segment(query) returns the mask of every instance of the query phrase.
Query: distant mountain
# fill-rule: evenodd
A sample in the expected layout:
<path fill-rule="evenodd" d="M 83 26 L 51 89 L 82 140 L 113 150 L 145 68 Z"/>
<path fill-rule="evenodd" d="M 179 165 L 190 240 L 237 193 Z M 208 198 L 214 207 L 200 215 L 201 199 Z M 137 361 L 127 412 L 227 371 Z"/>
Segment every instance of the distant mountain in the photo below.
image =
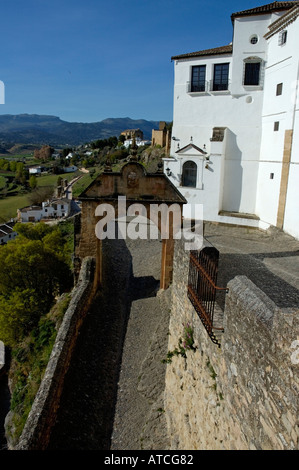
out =
<path fill-rule="evenodd" d="M 30 114 L 21 114 L 19 115 L 0 115 L 0 142 L 8 142 L 30 144 L 48 144 L 53 146 L 64 145 L 78 145 L 95 140 L 107 138 L 113 136 L 119 136 L 122 131 L 129 129 L 142 129 L 145 140 L 151 140 L 152 133 L 152 129 L 159 129 L 159 121 L 135 120 L 128 118 L 110 118 L 94 123 L 80 123 L 63 121 L 58 117 L 54 116 Z"/>

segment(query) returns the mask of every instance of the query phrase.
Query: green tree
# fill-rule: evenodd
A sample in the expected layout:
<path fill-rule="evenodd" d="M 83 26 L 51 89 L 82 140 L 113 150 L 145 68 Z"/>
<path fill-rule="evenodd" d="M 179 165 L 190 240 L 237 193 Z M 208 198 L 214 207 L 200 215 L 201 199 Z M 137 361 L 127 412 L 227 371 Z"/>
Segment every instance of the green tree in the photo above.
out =
<path fill-rule="evenodd" d="M 17 165 L 15 161 L 11 161 L 9 165 L 10 169 L 10 171 L 15 172 L 16 170 Z"/>
<path fill-rule="evenodd" d="M 37 186 L 37 179 L 35 175 L 31 175 L 29 179 L 29 185 L 31 189 L 35 189 Z"/>
<path fill-rule="evenodd" d="M 54 190 L 54 186 L 39 186 L 41 187 L 36 187 L 28 196 L 29 201 L 31 204 L 40 205 L 45 201 L 53 196 Z"/>
<path fill-rule="evenodd" d="M 16 166 L 16 170 L 15 177 L 16 181 L 24 185 L 26 182 L 26 171 L 24 165 L 25 164 L 21 162 L 17 162 Z"/>
<path fill-rule="evenodd" d="M 18 233 L 18 237 L 6 245 L 0 247 L 0 338 L 7 346 L 12 346 L 30 332 L 38 323 L 41 317 L 48 312 L 56 296 L 72 287 L 72 275 L 69 260 L 68 246 L 64 237 L 59 228 L 40 223 L 38 224 L 16 224 L 15 229 Z"/>

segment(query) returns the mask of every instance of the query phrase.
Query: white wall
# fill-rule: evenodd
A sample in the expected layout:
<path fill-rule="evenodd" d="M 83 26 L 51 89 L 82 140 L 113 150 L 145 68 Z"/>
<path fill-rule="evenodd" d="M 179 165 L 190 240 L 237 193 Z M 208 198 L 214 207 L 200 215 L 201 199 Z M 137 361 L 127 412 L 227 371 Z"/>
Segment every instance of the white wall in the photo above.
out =
<path fill-rule="evenodd" d="M 0 232 L 0 244 L 4 243 L 8 243 L 7 242 L 14 239 L 17 235 L 17 233 L 15 232 L 11 232 L 13 233 L 7 234 L 5 235 L 4 233 Z"/>
<path fill-rule="evenodd" d="M 21 221 L 24 222 L 30 222 L 29 218 L 34 217 L 36 222 L 40 221 L 42 219 L 56 216 L 57 217 L 68 216 L 69 214 L 69 205 L 65 203 L 61 204 L 57 204 L 57 209 L 55 210 L 53 206 L 45 205 L 48 203 L 43 203 L 42 208 L 38 210 L 30 210 L 25 212 L 21 212 Z"/>
<path fill-rule="evenodd" d="M 298 59 L 299 55 L 297 44 L 299 32 L 299 24 L 297 20 L 285 28 L 287 32 L 287 42 L 283 45 L 279 45 L 279 32 L 268 39 L 268 59 L 265 74 L 265 88 L 262 115 L 262 136 L 257 190 L 256 213 L 263 220 L 276 226 L 279 200 L 282 166 L 284 147 L 285 131 L 294 128 L 293 143 L 286 203 L 284 230 L 296 237 L 299 237 L 299 219 L 297 198 L 299 181 L 297 168 L 299 163 L 298 148 L 299 143 L 298 128 L 299 122 L 294 120 L 294 111 L 298 106 L 298 94 L 296 97 L 296 85 L 298 81 Z M 279 83 L 283 83 L 282 95 L 276 96 L 276 88 Z M 279 130 L 274 132 L 274 122 L 279 122 Z M 270 173 L 274 173 L 274 178 L 270 179 Z"/>
<path fill-rule="evenodd" d="M 191 67 L 195 65 L 206 64 L 208 82 L 212 77 L 213 64 L 230 62 L 230 79 L 232 84 L 232 69 L 235 69 L 238 75 L 233 81 L 242 84 L 243 66 L 243 60 L 236 66 L 232 65 L 233 61 L 229 55 L 215 57 L 204 57 L 179 61 L 175 61 L 174 114 L 173 135 L 177 140 L 172 140 L 171 155 L 174 155 L 179 142 L 181 148 L 188 144 L 192 135 L 194 144 L 202 148 L 205 144 L 208 154 L 211 150 L 211 139 L 214 127 L 226 127 L 228 134 L 225 155 L 224 183 L 223 187 L 222 198 L 218 205 L 217 212 L 221 210 L 234 211 L 249 213 L 253 213 L 255 209 L 255 198 L 261 131 L 261 124 L 262 90 L 251 91 L 249 95 L 246 91 L 242 90 L 243 95 L 234 96 L 230 93 L 219 92 L 210 94 L 187 93 L 187 83 L 190 79 Z M 216 174 L 213 182 L 212 176 L 204 190 L 210 194 L 205 199 L 209 202 L 216 189 Z M 209 216 L 208 206 L 205 212 Z M 246 97 L 250 96 L 249 103 Z"/>
<path fill-rule="evenodd" d="M 298 205 L 299 167 L 299 119 L 294 120 L 294 110 L 299 108 L 299 95 L 295 93 L 298 80 L 299 47 L 297 47 L 299 34 L 299 18 L 287 26 L 288 33 L 287 42 L 284 46 L 278 45 L 278 32 L 268 40 L 264 37 L 270 25 L 285 13 L 281 12 L 240 18 L 235 18 L 233 36 L 233 54 L 187 58 L 174 61 L 174 101 L 172 141 L 170 154 L 173 158 L 164 163 L 174 172 L 171 181 L 179 187 L 182 162 L 177 159 L 177 146 L 184 147 L 192 140 L 195 145 L 201 148 L 205 145 L 209 155 L 215 142 L 210 141 L 214 127 L 226 127 L 226 140 L 219 152 L 212 155 L 210 171 L 203 170 L 203 177 L 198 189 L 187 188 L 179 188 L 189 202 L 204 204 L 204 217 L 208 220 L 223 220 L 218 214 L 220 210 L 253 214 L 258 215 L 262 227 L 276 224 L 279 199 L 285 131 L 293 128 L 295 122 L 286 204 L 284 229 L 294 236 L 299 237 L 299 209 Z M 229 81 L 229 92 L 212 93 L 208 91 L 204 93 L 188 93 L 188 84 L 191 80 L 191 70 L 193 65 L 206 65 L 206 81 L 210 82 L 213 77 L 213 64 L 230 63 Z M 261 59 L 261 79 L 258 87 L 243 86 L 244 60 L 255 57 Z M 276 96 L 276 85 L 283 82 L 283 92 L 281 96 Z M 259 39 L 255 45 L 249 41 L 255 34 Z M 274 122 L 279 122 L 279 130 L 274 132 Z"/>
<path fill-rule="evenodd" d="M 42 217 L 42 209 L 38 210 L 34 210 L 23 212 L 21 212 L 21 221 L 24 222 L 28 222 L 30 221 L 29 218 L 34 217 L 35 222 L 36 221 L 40 221 Z"/>

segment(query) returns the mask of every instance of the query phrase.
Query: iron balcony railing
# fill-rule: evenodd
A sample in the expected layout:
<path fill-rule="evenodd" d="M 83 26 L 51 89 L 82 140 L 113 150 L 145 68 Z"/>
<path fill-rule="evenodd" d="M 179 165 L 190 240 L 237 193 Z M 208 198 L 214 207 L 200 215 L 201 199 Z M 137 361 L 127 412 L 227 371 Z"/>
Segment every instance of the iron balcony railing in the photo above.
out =
<path fill-rule="evenodd" d="M 220 83 L 212 80 L 210 81 L 206 81 L 199 84 L 195 84 L 190 81 L 186 81 L 186 89 L 187 93 L 199 93 L 220 92 L 229 92 L 230 88 L 230 80 Z"/>
<path fill-rule="evenodd" d="M 211 80 L 209 84 L 209 91 L 212 92 L 221 92 L 226 91 L 227 93 L 230 89 L 230 80 L 225 80 L 220 82 L 215 80 Z"/>
<path fill-rule="evenodd" d="M 223 331 L 223 325 L 219 325 L 219 318 L 215 319 L 215 307 L 218 293 L 225 293 L 229 290 L 226 288 L 217 287 L 218 264 L 219 258 L 219 251 L 211 245 L 200 250 L 190 252 L 189 276 L 188 281 L 188 297 L 202 322 L 206 330 L 212 341 L 220 347 L 220 343 L 216 333 L 216 331 L 221 332 Z"/>
<path fill-rule="evenodd" d="M 204 93 L 208 91 L 208 82 L 206 81 L 199 83 L 193 83 L 190 81 L 189 81 L 186 83 L 187 93 Z"/>

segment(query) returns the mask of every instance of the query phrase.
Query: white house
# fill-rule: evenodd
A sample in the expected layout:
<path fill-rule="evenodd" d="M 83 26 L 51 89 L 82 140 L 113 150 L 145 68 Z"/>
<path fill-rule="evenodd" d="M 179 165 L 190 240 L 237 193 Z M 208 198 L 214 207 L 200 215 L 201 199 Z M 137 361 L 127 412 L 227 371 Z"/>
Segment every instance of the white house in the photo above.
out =
<path fill-rule="evenodd" d="M 267 228 L 271 225 L 278 226 L 299 239 L 299 209 L 296 195 L 299 182 L 299 156 L 294 152 L 299 143 L 298 103 L 299 27 L 299 1 L 275 2 L 266 5 L 232 14 L 233 43 L 221 47 L 173 56 L 174 68 L 174 101 L 172 138 L 170 158 L 164 158 L 164 171 L 185 197 L 189 203 L 184 212 L 185 217 L 192 217 L 191 208 L 193 204 L 202 204 L 204 220 Z"/>
<path fill-rule="evenodd" d="M 51 201 L 43 202 L 41 206 L 28 206 L 18 210 L 18 222 L 38 222 L 42 220 L 49 219 L 67 217 L 70 215 L 71 209 L 71 200 L 63 198 L 65 199 L 56 199 Z"/>
<path fill-rule="evenodd" d="M 29 174 L 32 175 L 36 175 L 41 174 L 42 170 L 42 167 L 40 166 L 33 166 L 35 167 L 30 167 L 29 170 Z"/>
<path fill-rule="evenodd" d="M 135 142 L 138 147 L 141 146 L 150 145 L 151 143 L 151 141 L 146 140 L 142 140 L 142 139 L 137 137 L 135 140 Z M 124 141 L 123 145 L 127 148 L 131 145 L 133 144 L 133 139 L 128 139 Z"/>
<path fill-rule="evenodd" d="M 4 224 L 1 224 L 0 227 L 0 245 L 5 244 L 9 241 L 14 239 L 17 235 L 17 232 L 14 231 L 14 227 L 15 223 L 13 222 L 8 222 Z"/>

